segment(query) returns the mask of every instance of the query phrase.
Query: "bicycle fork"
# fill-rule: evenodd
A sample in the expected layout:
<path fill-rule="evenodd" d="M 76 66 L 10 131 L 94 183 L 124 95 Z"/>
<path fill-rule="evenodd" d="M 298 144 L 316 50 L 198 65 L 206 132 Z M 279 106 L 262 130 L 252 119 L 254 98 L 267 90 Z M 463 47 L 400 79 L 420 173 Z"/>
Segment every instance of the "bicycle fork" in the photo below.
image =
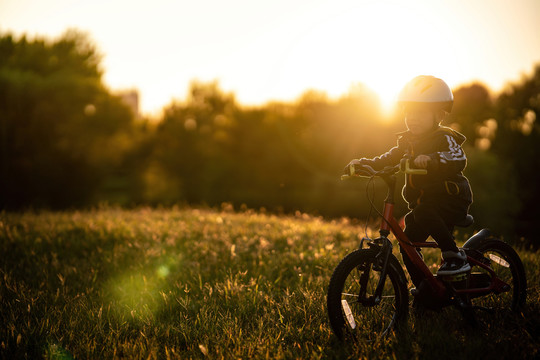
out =
<path fill-rule="evenodd" d="M 369 263 L 364 266 L 366 266 L 360 278 L 360 290 L 358 300 L 363 306 L 375 306 L 379 304 L 382 298 L 382 293 L 386 279 L 387 269 L 389 259 L 392 252 L 392 244 L 385 235 L 375 240 L 375 242 L 367 243 L 371 247 L 380 247 L 380 250 L 376 256 L 373 263 Z M 380 275 L 374 294 L 366 298 L 367 286 L 372 268 L 374 270 L 380 270 Z M 382 243 L 382 247 L 378 244 L 376 243 Z"/>

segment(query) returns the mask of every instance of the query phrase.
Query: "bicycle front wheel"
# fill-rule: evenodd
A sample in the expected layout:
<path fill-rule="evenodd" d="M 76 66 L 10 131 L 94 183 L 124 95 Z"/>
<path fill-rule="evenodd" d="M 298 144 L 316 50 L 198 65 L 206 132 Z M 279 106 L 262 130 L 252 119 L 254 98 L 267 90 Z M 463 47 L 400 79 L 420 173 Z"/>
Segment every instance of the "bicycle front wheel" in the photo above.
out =
<path fill-rule="evenodd" d="M 327 309 L 332 330 L 338 338 L 342 339 L 347 336 L 369 340 L 375 340 L 379 337 L 386 335 L 393 327 L 407 319 L 408 309 L 408 295 L 404 273 L 398 261 L 394 256 L 390 255 L 380 298 L 376 300 L 375 291 L 381 280 L 381 261 L 375 257 L 378 253 L 378 249 L 364 249 L 354 251 L 344 258 L 335 269 L 330 281 L 327 297 Z"/>

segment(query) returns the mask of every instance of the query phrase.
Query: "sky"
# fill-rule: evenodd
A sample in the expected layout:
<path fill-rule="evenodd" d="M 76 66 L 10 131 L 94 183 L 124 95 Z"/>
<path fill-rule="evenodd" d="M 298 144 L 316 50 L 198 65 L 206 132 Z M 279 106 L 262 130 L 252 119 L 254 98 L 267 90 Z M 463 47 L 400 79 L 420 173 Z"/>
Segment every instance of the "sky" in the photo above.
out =
<path fill-rule="evenodd" d="M 331 97 L 339 97 L 360 83 L 376 92 L 384 105 L 390 106 L 403 85 L 416 75 L 427 74 L 443 78 L 452 88 L 478 80 L 496 92 L 502 90 L 507 82 L 519 81 L 523 75 L 531 73 L 535 64 L 540 63 L 540 0 L 208 0 L 92 0 L 0 0 L 0 32 L 57 38 L 71 27 L 88 33 L 103 57 L 104 81 L 112 90 L 137 89 L 140 94 L 140 106 L 143 114 L 157 114 L 174 100 L 184 100 L 193 79 L 206 82 L 217 80 L 224 91 L 234 93 L 238 102 L 243 105 L 259 105 L 274 100 L 292 101 L 310 88 L 325 92 Z"/>

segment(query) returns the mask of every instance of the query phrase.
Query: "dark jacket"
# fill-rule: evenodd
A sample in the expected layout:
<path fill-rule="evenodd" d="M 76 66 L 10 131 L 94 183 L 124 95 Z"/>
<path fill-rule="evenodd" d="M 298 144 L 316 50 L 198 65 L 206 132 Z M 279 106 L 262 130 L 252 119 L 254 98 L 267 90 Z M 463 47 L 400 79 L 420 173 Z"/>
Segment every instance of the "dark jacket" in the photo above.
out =
<path fill-rule="evenodd" d="M 398 134 L 397 146 L 376 158 L 364 160 L 376 170 L 389 166 L 397 165 L 404 156 L 409 156 L 413 159 L 419 155 L 428 155 L 432 159 L 427 167 L 428 175 L 407 175 L 406 183 L 403 189 L 403 195 L 411 209 L 421 202 L 426 201 L 450 201 L 454 199 L 463 203 L 467 206 L 472 203 L 472 192 L 467 178 L 462 174 L 467 162 L 465 154 L 461 146 L 466 139 L 464 135 L 450 128 L 441 126 L 425 135 L 415 136 L 409 131 Z"/>

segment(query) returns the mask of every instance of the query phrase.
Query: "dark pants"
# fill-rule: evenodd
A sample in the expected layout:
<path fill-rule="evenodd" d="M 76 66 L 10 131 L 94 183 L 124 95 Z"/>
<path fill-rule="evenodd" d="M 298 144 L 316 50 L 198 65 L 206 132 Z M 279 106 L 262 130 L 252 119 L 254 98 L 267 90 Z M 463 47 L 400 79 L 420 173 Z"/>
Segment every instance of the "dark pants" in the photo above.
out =
<path fill-rule="evenodd" d="M 410 212 L 405 217 L 405 223 L 406 227 L 404 231 L 408 238 L 412 242 L 425 242 L 430 235 L 437 243 L 442 251 L 458 251 L 453 235 L 454 225 L 465 218 L 470 204 L 461 200 L 449 197 L 437 198 L 437 201 L 423 202 L 419 204 Z M 416 269 L 412 262 L 403 250 L 400 248 L 404 263 L 410 275 L 414 285 L 418 287 L 424 276 L 420 271 Z"/>

